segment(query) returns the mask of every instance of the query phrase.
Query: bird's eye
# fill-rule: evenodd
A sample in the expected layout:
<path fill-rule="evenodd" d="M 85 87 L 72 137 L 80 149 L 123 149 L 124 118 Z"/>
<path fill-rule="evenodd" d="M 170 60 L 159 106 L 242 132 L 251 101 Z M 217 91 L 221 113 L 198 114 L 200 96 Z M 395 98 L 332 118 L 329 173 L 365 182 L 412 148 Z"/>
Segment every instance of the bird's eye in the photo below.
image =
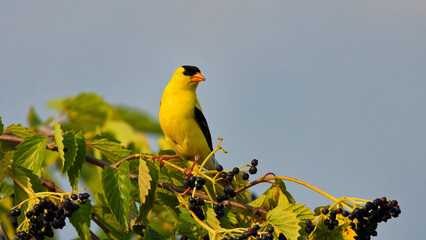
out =
<path fill-rule="evenodd" d="M 188 72 L 186 70 L 182 73 L 186 76 L 188 76 Z"/>

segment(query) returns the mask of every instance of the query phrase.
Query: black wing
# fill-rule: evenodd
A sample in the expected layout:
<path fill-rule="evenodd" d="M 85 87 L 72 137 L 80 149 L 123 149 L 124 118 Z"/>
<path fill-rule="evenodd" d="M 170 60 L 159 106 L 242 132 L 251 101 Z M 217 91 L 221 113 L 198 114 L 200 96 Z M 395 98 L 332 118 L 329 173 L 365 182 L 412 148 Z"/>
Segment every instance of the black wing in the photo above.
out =
<path fill-rule="evenodd" d="M 212 140 L 208 125 L 206 119 L 203 114 L 201 110 L 197 107 L 195 105 L 194 110 L 194 117 L 197 123 L 202 131 L 207 142 L 211 151 L 213 151 L 212 144 Z"/>

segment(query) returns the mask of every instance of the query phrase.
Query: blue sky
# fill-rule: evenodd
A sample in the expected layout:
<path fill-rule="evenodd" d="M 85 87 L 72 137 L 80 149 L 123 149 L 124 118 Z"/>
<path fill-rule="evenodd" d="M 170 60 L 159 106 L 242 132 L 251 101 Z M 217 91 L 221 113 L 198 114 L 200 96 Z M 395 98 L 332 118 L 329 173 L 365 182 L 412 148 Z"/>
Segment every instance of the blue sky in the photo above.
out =
<path fill-rule="evenodd" d="M 223 146 L 230 154 L 218 154 L 217 158 L 227 169 L 247 163 L 254 157 L 260 160 L 259 175 L 270 171 L 309 182 L 335 196 L 350 196 L 371 199 L 383 196 L 399 200 L 403 213 L 401 217 L 379 226 L 377 239 L 413 239 L 421 236 L 420 231 L 425 224 L 424 217 L 417 213 L 425 200 L 426 140 L 426 3 L 420 0 L 406 1 L 324 1 L 158 1 L 154 2 L 136 1 L 117 2 L 113 1 L 25 2 L 7 1 L 0 4 L 0 114 L 5 124 L 24 123 L 29 106 L 34 106 L 41 116 L 46 118 L 54 113 L 46 109 L 45 102 L 52 98 L 77 94 L 82 91 L 98 93 L 111 103 L 125 104 L 143 109 L 157 117 L 162 92 L 175 69 L 184 64 L 197 65 L 208 80 L 199 85 L 198 95 L 214 138 L 224 137 Z M 288 183 L 288 188 L 298 202 L 307 203 L 309 207 L 328 204 L 327 199 L 301 186 Z M 259 193 L 269 186 L 264 185 L 254 189 Z"/>

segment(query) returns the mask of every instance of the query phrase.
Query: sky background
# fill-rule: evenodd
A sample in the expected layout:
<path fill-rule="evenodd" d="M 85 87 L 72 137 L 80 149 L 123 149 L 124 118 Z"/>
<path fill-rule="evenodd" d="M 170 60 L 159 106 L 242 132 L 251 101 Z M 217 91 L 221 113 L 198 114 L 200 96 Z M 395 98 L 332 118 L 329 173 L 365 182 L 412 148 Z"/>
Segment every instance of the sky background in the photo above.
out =
<path fill-rule="evenodd" d="M 299 1 L 245 1 L 238 1 L 80 1 L 59 2 L 45 1 L 1 1 L 0 7 L 0 114 L 6 126 L 17 123 L 26 124 L 26 115 L 31 105 L 44 119 L 55 114 L 47 109 L 45 103 L 52 98 L 74 95 L 84 91 L 97 93 L 113 104 L 125 104 L 140 108 L 157 117 L 162 92 L 174 71 L 180 66 L 186 64 L 198 66 L 207 80 L 199 85 L 197 93 L 210 127 L 213 139 L 224 137 L 222 147 L 230 152 L 226 155 L 218 153 L 217 158 L 226 169 L 245 164 L 255 157 L 260 160 L 258 176 L 271 171 L 279 175 L 293 177 L 308 182 L 337 197 L 348 196 L 370 199 L 385 196 L 399 201 L 403 212 L 400 217 L 379 225 L 377 239 L 421 239 L 426 222 L 424 217 L 426 152 L 426 2 L 421 0 Z M 310 207 L 331 204 L 327 199 L 300 185 L 287 183 L 288 188 L 298 203 L 305 203 Z M 254 189 L 259 194 L 267 188 L 266 184 Z"/>

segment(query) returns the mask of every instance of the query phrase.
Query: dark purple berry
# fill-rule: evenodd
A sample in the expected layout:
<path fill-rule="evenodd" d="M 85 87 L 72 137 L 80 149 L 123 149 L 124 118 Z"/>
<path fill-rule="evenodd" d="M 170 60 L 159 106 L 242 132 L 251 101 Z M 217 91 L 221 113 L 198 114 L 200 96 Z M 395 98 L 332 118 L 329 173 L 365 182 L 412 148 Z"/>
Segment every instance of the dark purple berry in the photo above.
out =
<path fill-rule="evenodd" d="M 227 176 L 228 176 L 226 172 L 221 172 L 220 177 L 223 178 L 227 178 Z"/>
<path fill-rule="evenodd" d="M 254 166 L 253 166 L 249 169 L 249 173 L 252 174 L 256 174 L 257 172 L 257 168 Z"/>
<path fill-rule="evenodd" d="M 187 236 L 183 236 L 179 239 L 182 240 L 188 240 L 188 237 Z"/>
<path fill-rule="evenodd" d="M 255 224 L 252 228 L 257 231 L 261 228 L 260 227 L 258 224 Z"/>
<path fill-rule="evenodd" d="M 251 162 L 252 167 L 253 166 L 257 166 L 258 164 L 258 160 L 257 159 L 253 159 Z"/>
<path fill-rule="evenodd" d="M 240 171 L 240 170 L 238 167 L 234 167 L 233 170 L 232 170 L 235 175 L 239 173 Z"/>
<path fill-rule="evenodd" d="M 274 232 L 274 228 L 275 227 L 271 226 L 270 227 L 269 226 L 267 230 L 268 232 L 269 233 L 273 233 Z"/>
<path fill-rule="evenodd" d="M 189 179 L 184 179 L 183 182 L 184 187 L 185 186 L 189 186 L 190 184 L 190 183 Z"/>
<path fill-rule="evenodd" d="M 312 221 L 308 219 L 309 220 L 306 220 L 305 224 L 307 224 L 305 225 L 309 227 L 312 226 Z"/>
<path fill-rule="evenodd" d="M 28 211 L 26 214 L 27 219 L 28 218 L 31 218 L 33 216 L 34 212 L 32 211 Z"/>
<path fill-rule="evenodd" d="M 220 203 L 224 201 L 223 197 L 221 196 L 217 196 L 216 199 L 217 202 Z"/>
<path fill-rule="evenodd" d="M 324 208 L 321 210 L 322 214 L 327 215 L 329 212 L 330 211 L 326 208 Z"/>
<path fill-rule="evenodd" d="M 204 185 L 206 182 L 206 180 L 204 178 L 200 177 L 197 178 L 197 183 L 202 184 L 200 185 Z"/>
<path fill-rule="evenodd" d="M 287 239 L 283 233 L 279 233 L 281 234 L 279 235 L 278 240 L 287 240 Z"/>
<path fill-rule="evenodd" d="M 188 201 L 190 204 L 195 204 L 196 203 L 196 199 L 194 197 L 190 197 L 189 196 Z"/>
<path fill-rule="evenodd" d="M 242 179 L 244 180 L 248 180 L 249 179 L 249 175 L 246 171 L 244 174 L 243 172 Z"/>
<path fill-rule="evenodd" d="M 73 200 L 77 200 L 78 199 L 78 195 L 74 193 L 69 197 Z"/>
<path fill-rule="evenodd" d="M 204 200 L 200 198 L 201 199 L 196 199 L 196 205 L 201 206 L 202 206 L 206 203 L 205 202 Z"/>

